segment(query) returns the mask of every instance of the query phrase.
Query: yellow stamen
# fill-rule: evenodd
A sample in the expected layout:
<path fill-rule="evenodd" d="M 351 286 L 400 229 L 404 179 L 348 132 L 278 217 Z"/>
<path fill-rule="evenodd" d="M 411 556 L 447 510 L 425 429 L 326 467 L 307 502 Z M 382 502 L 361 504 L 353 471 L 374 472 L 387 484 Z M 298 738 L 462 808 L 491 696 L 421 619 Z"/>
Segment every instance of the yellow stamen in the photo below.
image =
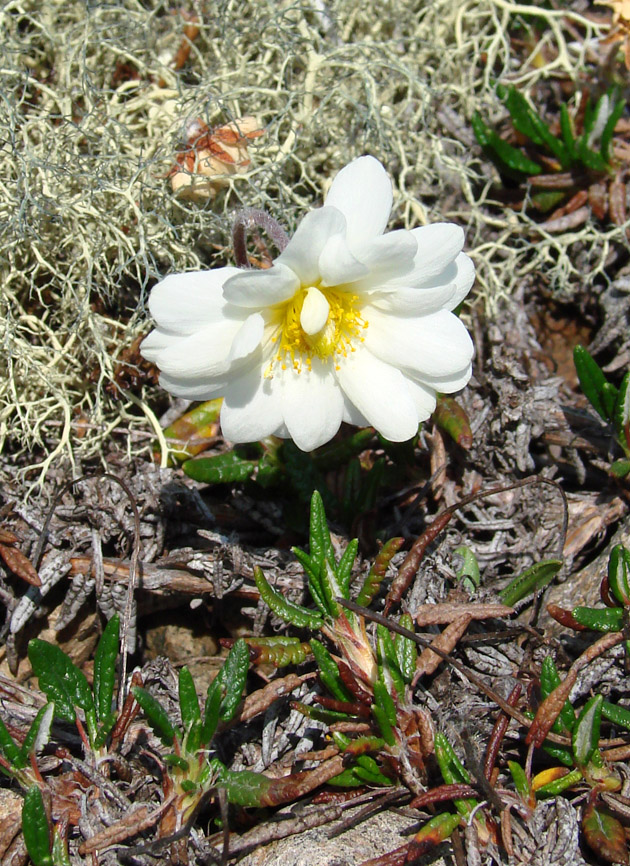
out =
<path fill-rule="evenodd" d="M 309 370 L 314 356 L 326 362 L 333 359 L 338 370 L 337 358 L 346 356 L 354 350 L 354 343 L 364 341 L 362 334 L 368 325 L 358 310 L 358 296 L 335 288 L 316 286 L 302 286 L 290 300 L 274 309 L 271 323 L 276 329 L 271 341 L 276 344 L 276 351 L 264 376 L 271 377 L 276 363 L 284 370 L 290 363 L 296 371 L 300 372 L 304 363 Z M 324 307 L 323 298 L 329 307 L 327 319 L 315 333 L 307 333 L 302 324 L 302 313 L 305 301 L 310 291 L 312 302 L 314 292 L 319 296 L 318 312 Z M 317 321 L 314 313 L 309 312 L 306 317 L 307 322 Z"/>

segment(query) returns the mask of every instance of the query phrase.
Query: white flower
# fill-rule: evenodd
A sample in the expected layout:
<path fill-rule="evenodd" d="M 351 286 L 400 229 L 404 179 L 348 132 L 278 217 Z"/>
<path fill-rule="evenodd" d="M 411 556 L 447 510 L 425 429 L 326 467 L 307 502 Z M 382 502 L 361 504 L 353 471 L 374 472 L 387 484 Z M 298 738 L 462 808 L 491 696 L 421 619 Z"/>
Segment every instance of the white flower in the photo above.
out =
<path fill-rule="evenodd" d="M 252 442 L 271 434 L 292 438 L 301 450 L 310 451 L 332 439 L 342 421 L 361 426 L 373 425 L 389 441 L 409 440 L 435 409 L 436 392 L 454 392 L 465 386 L 471 376 L 472 342 L 462 322 L 451 312 L 467 294 L 475 278 L 471 259 L 461 252 L 465 233 L 455 224 L 442 223 L 384 234 L 392 203 L 392 185 L 382 165 L 370 155 L 354 160 L 336 175 L 323 207 L 307 214 L 282 253 L 268 270 L 241 270 L 231 267 L 168 276 L 152 290 L 148 307 L 158 326 L 142 343 L 142 355 L 161 369 L 160 384 L 173 394 L 198 401 L 224 396 L 220 419 L 224 436 L 234 442 Z"/>

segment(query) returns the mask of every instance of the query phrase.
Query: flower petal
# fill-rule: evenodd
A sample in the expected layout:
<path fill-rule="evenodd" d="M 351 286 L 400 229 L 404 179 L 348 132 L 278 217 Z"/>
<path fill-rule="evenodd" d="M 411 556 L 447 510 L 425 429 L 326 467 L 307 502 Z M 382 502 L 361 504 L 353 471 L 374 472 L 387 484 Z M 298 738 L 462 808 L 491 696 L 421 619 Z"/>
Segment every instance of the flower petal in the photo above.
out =
<path fill-rule="evenodd" d="M 240 322 L 225 321 L 200 328 L 195 334 L 177 339 L 160 352 L 156 360 L 161 371 L 171 378 L 191 380 L 203 379 L 210 384 L 213 378 L 225 374 L 231 366 L 229 355 L 234 340 L 239 330 Z"/>
<path fill-rule="evenodd" d="M 330 440 L 337 433 L 342 420 L 344 401 L 343 395 L 328 366 L 322 363 L 320 359 L 313 357 L 311 370 L 304 367 L 299 373 L 291 368 L 282 374 L 282 413 L 290 436 L 299 448 L 304 451 L 311 451 Z"/>
<path fill-rule="evenodd" d="M 434 389 L 407 378 L 406 379 L 406 386 L 414 402 L 418 416 L 419 422 L 425 421 L 431 416 L 435 409 L 436 405 L 436 393 Z"/>
<path fill-rule="evenodd" d="M 340 360 L 336 375 L 345 395 L 358 410 L 383 436 L 391 441 L 406 441 L 416 434 L 419 422 L 416 407 L 409 390 L 404 376 L 399 370 L 381 361 L 361 347 L 346 358 Z"/>
<path fill-rule="evenodd" d="M 383 361 L 403 370 L 410 370 L 415 378 L 424 381 L 424 376 L 448 377 L 459 373 L 468 368 L 474 352 L 471 339 L 463 323 L 452 313 L 442 310 L 427 316 L 402 318 L 384 314 L 373 307 L 368 311 L 364 309 L 362 314 L 369 324 L 364 333 L 365 347 Z"/>
<path fill-rule="evenodd" d="M 360 278 L 366 276 L 369 272 L 368 267 L 357 259 L 352 253 L 345 238 L 340 235 L 333 235 L 327 242 L 319 257 L 319 272 L 321 276 L 321 285 L 326 286 L 340 286 L 346 283 L 353 283 Z"/>
<path fill-rule="evenodd" d="M 295 233 L 282 253 L 275 261 L 276 265 L 281 264 L 291 269 L 299 278 L 304 286 L 318 282 L 320 277 L 319 264 L 319 257 L 330 238 L 336 235 L 343 236 L 346 230 L 346 220 L 343 214 L 337 208 L 325 206 L 307 214 L 300 223 Z"/>
<path fill-rule="evenodd" d="M 455 270 L 455 274 L 453 278 L 453 283 L 455 290 L 452 298 L 450 298 L 446 308 L 451 310 L 456 308 L 467 296 L 475 280 L 475 267 L 473 261 L 465 253 L 460 253 L 456 258 L 452 266 Z"/>
<path fill-rule="evenodd" d="M 429 288 L 398 288 L 397 290 L 380 292 L 370 295 L 370 305 L 363 309 L 363 316 L 369 323 L 370 317 L 370 307 L 374 306 L 379 312 L 403 316 L 423 316 L 431 314 L 445 308 L 452 309 L 455 305 L 451 303 L 455 293 L 455 284 L 448 284 Z"/>
<path fill-rule="evenodd" d="M 226 391 L 220 417 L 223 436 L 235 443 L 254 442 L 274 433 L 283 423 L 281 408 L 280 390 L 277 379 L 263 377 L 261 368 L 257 367 L 244 375 L 231 381 Z"/>
<path fill-rule="evenodd" d="M 253 352 L 260 345 L 263 335 L 265 327 L 263 316 L 257 313 L 249 316 L 236 334 L 232 343 L 227 359 L 230 363 L 234 361 L 244 359 Z"/>
<path fill-rule="evenodd" d="M 164 331 L 168 333 L 187 335 L 194 333 L 201 325 L 220 320 L 225 303 L 222 291 L 224 283 L 232 276 L 240 273 L 239 269 L 232 267 L 226 267 L 215 270 L 168 275 L 151 290 L 148 306 L 152 316 Z"/>
<path fill-rule="evenodd" d="M 357 251 L 357 258 L 369 268 L 369 274 L 360 281 L 360 288 L 367 289 L 384 285 L 392 278 L 398 278 L 412 271 L 414 267 L 414 260 L 417 250 L 417 242 L 412 232 L 405 230 L 397 230 L 371 239 L 364 249 Z"/>
<path fill-rule="evenodd" d="M 335 207 L 344 214 L 347 222 L 347 241 L 351 250 L 360 249 L 368 239 L 383 233 L 388 221 L 393 199 L 391 181 L 381 163 L 372 156 L 363 156 L 353 161 L 342 169 L 336 176 L 326 197 L 325 205 Z"/>
<path fill-rule="evenodd" d="M 173 344 L 180 338 L 177 335 L 166 333 L 160 328 L 156 328 L 140 343 L 140 354 L 147 360 L 153 363 L 157 364 L 160 353 Z"/>
<path fill-rule="evenodd" d="M 239 306 L 255 309 L 271 306 L 284 302 L 293 296 L 300 286 L 300 281 L 293 270 L 281 263 L 276 263 L 271 268 L 260 270 L 240 271 L 225 282 L 223 289 L 224 298 L 230 303 Z"/>
<path fill-rule="evenodd" d="M 196 380 L 183 378 L 174 378 L 162 373 L 159 378 L 160 386 L 175 396 L 191 400 L 209 400 L 222 395 L 226 386 L 226 380 L 216 379 L 209 383 L 205 380 Z"/>
<path fill-rule="evenodd" d="M 414 380 L 427 387 L 441 393 L 453 393 L 462 389 L 468 384 L 472 374 L 472 364 L 468 364 L 466 367 L 459 371 L 450 375 L 441 376 L 433 376 L 412 372 L 410 374 Z"/>
<path fill-rule="evenodd" d="M 398 277 L 393 278 L 390 282 L 395 285 L 414 286 L 422 285 L 426 281 L 442 273 L 456 258 L 461 251 L 464 241 L 464 233 L 461 227 L 452 223 L 436 223 L 411 230 L 417 244 L 417 250 L 412 271 Z M 451 279 L 440 279 L 440 282 L 447 282 Z"/>

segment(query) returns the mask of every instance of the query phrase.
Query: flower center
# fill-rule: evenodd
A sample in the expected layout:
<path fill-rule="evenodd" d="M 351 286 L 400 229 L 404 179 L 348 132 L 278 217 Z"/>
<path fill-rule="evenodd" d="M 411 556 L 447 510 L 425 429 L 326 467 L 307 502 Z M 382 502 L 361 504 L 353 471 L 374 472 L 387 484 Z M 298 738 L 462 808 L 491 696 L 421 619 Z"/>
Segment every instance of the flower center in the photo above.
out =
<path fill-rule="evenodd" d="M 272 322 L 277 328 L 272 340 L 278 346 L 266 375 L 271 377 L 275 363 L 279 363 L 284 370 L 289 362 L 297 372 L 301 371 L 303 362 L 310 370 L 313 355 L 325 361 L 337 356 L 345 357 L 354 350 L 354 342 L 363 340 L 361 333 L 368 325 L 357 309 L 358 296 L 329 287 L 303 286 L 290 300 L 275 310 Z"/>

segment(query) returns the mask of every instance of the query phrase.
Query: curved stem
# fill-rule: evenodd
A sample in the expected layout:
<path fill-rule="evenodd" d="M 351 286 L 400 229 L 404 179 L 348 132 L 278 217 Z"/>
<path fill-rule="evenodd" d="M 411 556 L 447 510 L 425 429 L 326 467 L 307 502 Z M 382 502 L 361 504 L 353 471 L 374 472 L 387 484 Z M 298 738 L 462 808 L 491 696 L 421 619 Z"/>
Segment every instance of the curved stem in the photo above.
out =
<path fill-rule="evenodd" d="M 235 263 L 238 267 L 245 268 L 250 267 L 247 255 L 247 231 L 260 226 L 269 236 L 281 253 L 289 243 L 289 238 L 281 224 L 264 211 L 252 208 L 246 208 L 236 214 L 232 231 Z"/>

